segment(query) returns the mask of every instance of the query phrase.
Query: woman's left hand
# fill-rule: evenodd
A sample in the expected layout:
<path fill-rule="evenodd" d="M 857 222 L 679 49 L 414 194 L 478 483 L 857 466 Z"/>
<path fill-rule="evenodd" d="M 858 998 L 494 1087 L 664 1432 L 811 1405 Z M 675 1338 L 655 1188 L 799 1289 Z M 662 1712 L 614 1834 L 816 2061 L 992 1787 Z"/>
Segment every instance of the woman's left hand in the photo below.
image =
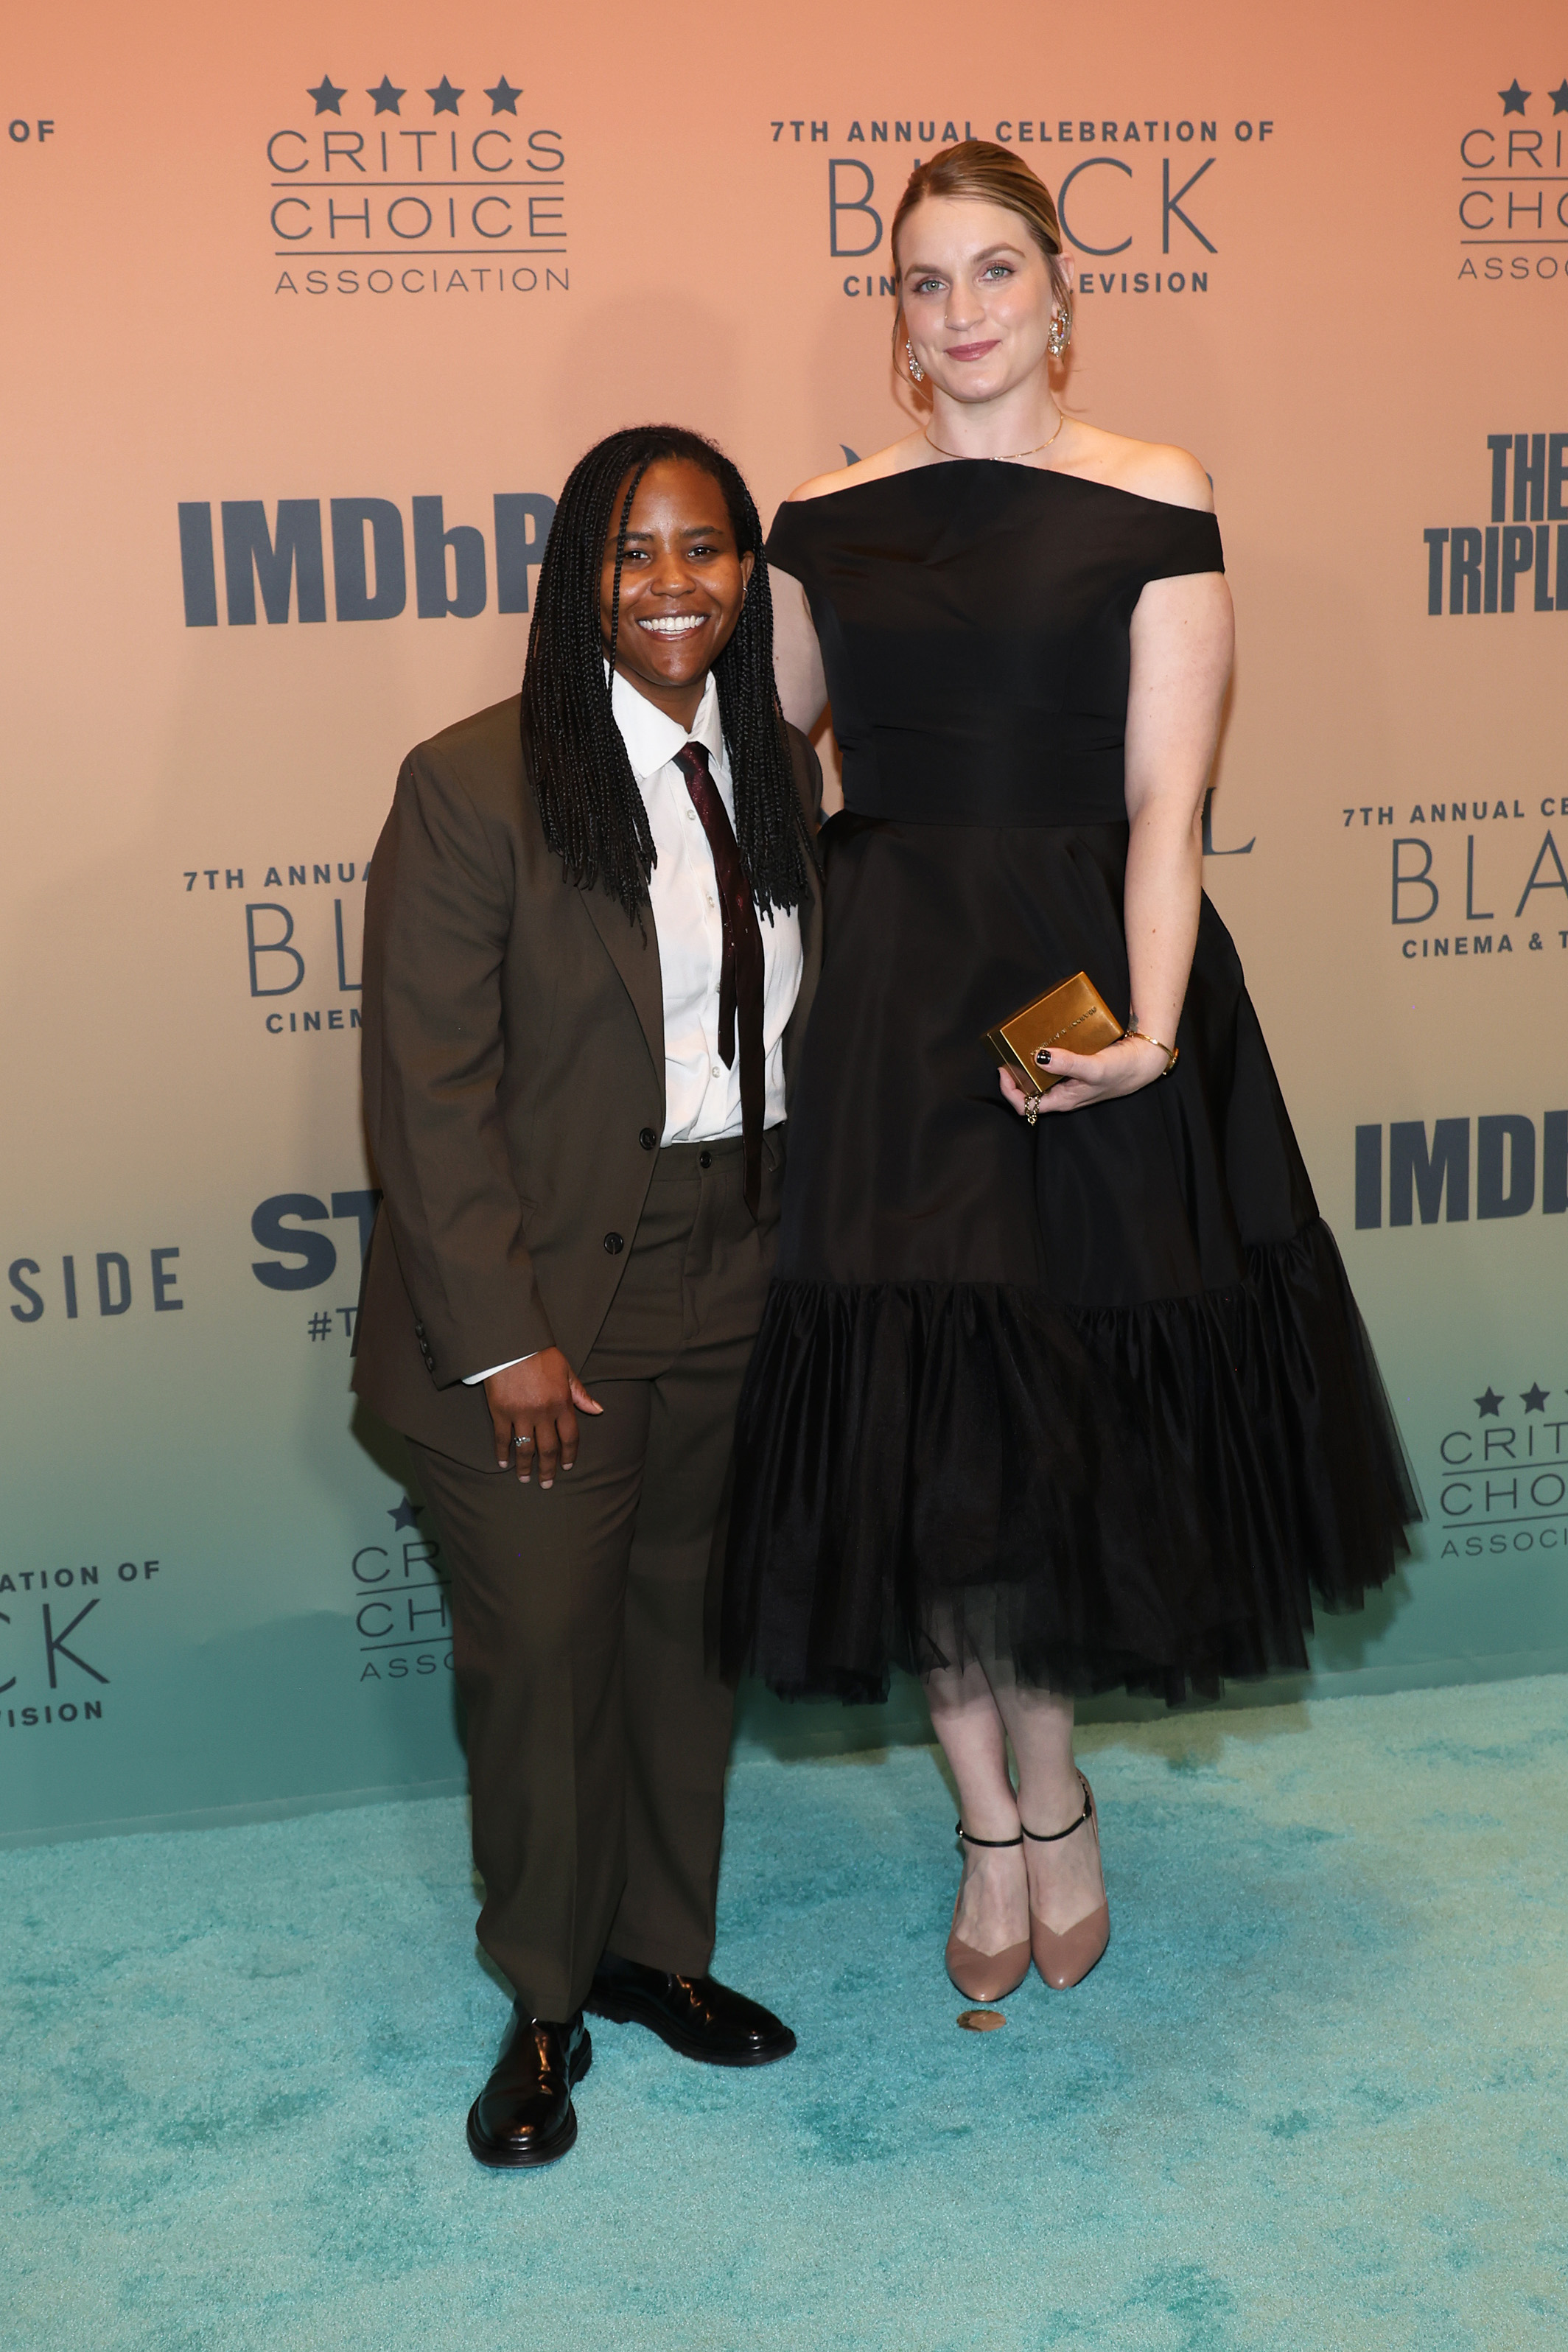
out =
<path fill-rule="evenodd" d="M 1039 1116 L 1069 1112 L 1102 1101 L 1137 1092 L 1163 1076 L 1168 1057 L 1163 1048 L 1140 1038 L 1122 1041 L 1091 1055 L 1079 1055 L 1059 1048 L 1051 1049 L 1048 1074 L 1060 1081 L 1037 1098 L 1028 1096 L 1009 1070 L 999 1072 L 1001 1091 L 1017 1114 L 1025 1115 L 1033 1101 Z"/>

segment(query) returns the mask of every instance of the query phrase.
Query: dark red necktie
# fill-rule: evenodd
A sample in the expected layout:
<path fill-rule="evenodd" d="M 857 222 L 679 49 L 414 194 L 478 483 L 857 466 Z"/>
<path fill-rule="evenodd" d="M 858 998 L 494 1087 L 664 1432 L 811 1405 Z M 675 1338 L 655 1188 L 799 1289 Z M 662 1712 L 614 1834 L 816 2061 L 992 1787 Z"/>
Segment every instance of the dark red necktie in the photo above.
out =
<path fill-rule="evenodd" d="M 690 740 L 675 755 L 712 853 L 721 919 L 721 958 L 718 1036 L 720 1055 L 727 1068 L 734 1066 L 738 1024 L 745 1202 L 754 1218 L 759 1212 L 761 1178 L 761 1148 L 764 1110 L 763 947 L 759 922 L 728 813 L 710 771 L 708 750 L 700 743 Z"/>

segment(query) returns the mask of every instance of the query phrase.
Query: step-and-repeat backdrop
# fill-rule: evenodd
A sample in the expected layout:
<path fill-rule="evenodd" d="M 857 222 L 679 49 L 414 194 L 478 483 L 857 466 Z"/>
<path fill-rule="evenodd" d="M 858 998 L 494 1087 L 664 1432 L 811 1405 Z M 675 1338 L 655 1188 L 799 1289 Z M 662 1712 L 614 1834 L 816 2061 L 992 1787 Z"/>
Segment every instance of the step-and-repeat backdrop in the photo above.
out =
<path fill-rule="evenodd" d="M 1366 1617 L 1325 1627 L 1317 1659 L 1335 1689 L 1568 1663 L 1568 1339 L 1562 1316 L 1568 1223 L 1568 769 L 1563 725 L 1568 604 L 1568 39 L 1553 7 L 1278 10 L 1116 0 L 1076 16 L 1002 0 L 963 26 L 935 0 L 670 16 L 613 0 L 591 13 L 285 0 L 262 12 L 65 0 L 13 28 L 0 92 L 5 298 L 5 890 L 4 1514 L 0 1528 L 0 1827 L 14 1832 L 450 1780 L 459 1769 L 442 1565 L 396 1443 L 354 1412 L 346 1385 L 360 1265 L 376 1200 L 357 1108 L 365 868 L 406 746 L 516 686 L 553 494 L 585 444 L 626 421 L 669 415 L 720 436 L 769 508 L 795 482 L 902 429 L 889 359 L 891 211 L 913 161 L 970 131 L 1012 143 L 1058 192 L 1079 290 L 1070 403 L 1097 424 L 1190 446 L 1213 471 L 1240 619 L 1238 674 L 1206 824 L 1208 887 L 1238 939 L 1313 1174 L 1371 1323 L 1430 1511 L 1415 1559 Z"/>

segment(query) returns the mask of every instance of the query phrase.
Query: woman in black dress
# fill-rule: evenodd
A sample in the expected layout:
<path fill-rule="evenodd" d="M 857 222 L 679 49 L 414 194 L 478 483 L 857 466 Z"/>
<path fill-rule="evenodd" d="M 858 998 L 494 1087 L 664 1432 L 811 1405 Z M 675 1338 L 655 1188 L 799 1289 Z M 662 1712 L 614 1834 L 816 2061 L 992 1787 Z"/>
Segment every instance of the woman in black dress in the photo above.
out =
<path fill-rule="evenodd" d="M 918 1670 L 962 1798 L 964 1863 L 947 1965 L 972 1998 L 998 1998 L 1035 1962 L 1054 1986 L 1078 1982 L 1110 1933 L 1092 1797 L 1072 1760 L 1073 1696 L 1120 1685 L 1168 1697 L 1305 1663 L 1311 1594 L 1349 1606 L 1389 1575 L 1418 1503 L 1335 1244 L 1320 1217 L 1231 940 L 1201 888 L 1201 807 L 1231 663 L 1232 617 L 1208 477 L 1184 451 L 1121 438 L 1065 416 L 1050 391 L 1072 320 L 1053 200 L 1019 157 L 966 142 L 916 170 L 893 225 L 901 361 L 932 401 L 925 429 L 794 494 L 770 536 L 785 714 L 809 729 L 829 698 L 844 764 L 844 808 L 827 825 L 826 956 L 795 1101 L 779 1266 L 741 1407 L 724 1654 L 785 1692 L 881 1697 L 892 1662 Z M 988 1028 L 1080 969 L 1126 1023 L 1125 1039 L 1091 1056 L 1057 1051 L 1037 1127 L 983 1043 Z"/>

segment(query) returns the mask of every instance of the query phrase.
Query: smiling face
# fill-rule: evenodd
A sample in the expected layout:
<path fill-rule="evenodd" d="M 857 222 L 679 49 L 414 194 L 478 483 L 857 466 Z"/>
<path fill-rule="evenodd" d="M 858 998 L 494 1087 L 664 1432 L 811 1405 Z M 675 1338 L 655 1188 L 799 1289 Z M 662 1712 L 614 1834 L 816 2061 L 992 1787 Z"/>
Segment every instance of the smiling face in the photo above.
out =
<path fill-rule="evenodd" d="M 1048 261 L 1024 219 L 1006 206 L 969 198 L 929 197 L 917 204 L 900 229 L 899 257 L 904 317 L 913 354 L 936 388 L 963 403 L 988 402 L 1014 389 L 1047 363 L 1047 341 L 1058 299 Z"/>
<path fill-rule="evenodd" d="M 639 483 L 628 520 L 621 579 L 615 667 L 637 690 L 682 726 L 689 727 L 697 715 L 708 673 L 737 625 L 753 566 L 752 555 L 739 552 L 722 489 L 710 475 L 688 459 L 663 459 L 650 466 Z M 601 574 L 601 621 L 605 651 L 609 653 L 614 591 L 616 531 L 626 483 L 617 491 Z"/>

